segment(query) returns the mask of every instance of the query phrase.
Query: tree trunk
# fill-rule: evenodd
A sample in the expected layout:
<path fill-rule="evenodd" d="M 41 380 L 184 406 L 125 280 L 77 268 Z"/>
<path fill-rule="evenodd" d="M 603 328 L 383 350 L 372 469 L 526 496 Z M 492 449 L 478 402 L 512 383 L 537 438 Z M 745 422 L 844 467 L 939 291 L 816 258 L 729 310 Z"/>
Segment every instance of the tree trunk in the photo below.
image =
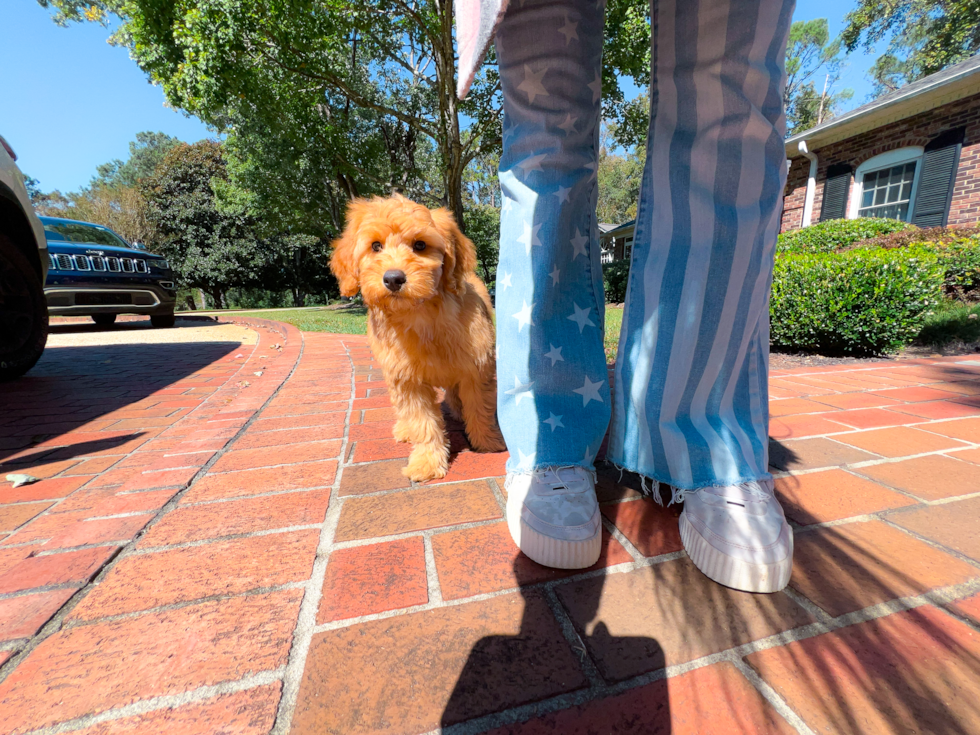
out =
<path fill-rule="evenodd" d="M 453 49 L 453 0 L 435 0 L 440 22 L 440 42 L 434 49 L 434 53 L 440 109 L 440 122 L 444 131 L 439 142 L 443 168 L 446 203 L 461 229 L 465 232 L 462 177 L 464 165 L 459 122 L 458 101 L 456 97 L 456 80 L 455 57 Z"/>

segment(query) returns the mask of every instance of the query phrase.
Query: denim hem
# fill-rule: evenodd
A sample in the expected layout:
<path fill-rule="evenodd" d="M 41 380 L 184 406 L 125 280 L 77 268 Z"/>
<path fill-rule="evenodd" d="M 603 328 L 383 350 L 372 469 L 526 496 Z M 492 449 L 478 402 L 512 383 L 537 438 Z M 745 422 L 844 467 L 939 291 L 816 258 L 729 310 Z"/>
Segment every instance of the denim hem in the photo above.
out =
<path fill-rule="evenodd" d="M 528 474 L 536 471 L 558 469 L 578 467 L 584 469 L 590 472 L 595 472 L 596 470 L 593 464 L 584 464 L 579 462 L 553 463 L 535 463 L 530 469 L 516 469 L 512 470 L 505 467 L 507 474 Z"/>
<path fill-rule="evenodd" d="M 758 477 L 748 476 L 728 481 L 720 481 L 714 480 L 705 482 L 687 483 L 679 483 L 665 476 L 661 476 L 655 473 L 647 472 L 621 461 L 608 457 L 604 460 L 618 469 L 628 471 L 650 480 L 667 485 L 678 490 L 695 491 L 708 487 L 727 487 L 752 482 L 770 481 L 773 479 L 771 473 L 765 473 Z M 647 490 L 644 484 L 644 494 L 652 496 L 653 490 Z"/>

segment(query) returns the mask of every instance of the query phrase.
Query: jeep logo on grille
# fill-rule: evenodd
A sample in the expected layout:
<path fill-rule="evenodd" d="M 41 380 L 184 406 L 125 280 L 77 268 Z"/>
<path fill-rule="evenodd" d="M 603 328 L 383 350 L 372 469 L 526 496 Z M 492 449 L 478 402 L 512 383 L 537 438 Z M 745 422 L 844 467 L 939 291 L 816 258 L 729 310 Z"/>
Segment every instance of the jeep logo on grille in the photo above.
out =
<path fill-rule="evenodd" d="M 86 254 L 91 255 L 95 255 L 102 256 L 104 255 L 104 251 L 98 250 L 85 250 Z"/>

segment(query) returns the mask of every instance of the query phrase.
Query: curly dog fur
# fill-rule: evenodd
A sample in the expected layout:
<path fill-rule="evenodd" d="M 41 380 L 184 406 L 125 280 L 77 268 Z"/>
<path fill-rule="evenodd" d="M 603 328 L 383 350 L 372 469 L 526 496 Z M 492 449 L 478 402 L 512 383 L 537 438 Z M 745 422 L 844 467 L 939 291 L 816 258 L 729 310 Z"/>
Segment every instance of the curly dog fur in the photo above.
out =
<path fill-rule="evenodd" d="M 414 445 L 404 474 L 417 482 L 446 476 L 450 450 L 436 390 L 444 387 L 446 405 L 453 414 L 463 419 L 471 446 L 478 451 L 500 452 L 505 448 L 496 420 L 495 336 L 491 301 L 484 285 L 475 274 L 476 252 L 472 242 L 463 235 L 450 212 L 445 209 L 430 210 L 397 194 L 388 199 L 354 200 L 348 205 L 346 230 L 335 243 L 330 265 L 344 296 L 353 296 L 359 289 L 369 312 L 368 337 L 375 358 L 381 363 L 397 416 L 393 438 Z"/>

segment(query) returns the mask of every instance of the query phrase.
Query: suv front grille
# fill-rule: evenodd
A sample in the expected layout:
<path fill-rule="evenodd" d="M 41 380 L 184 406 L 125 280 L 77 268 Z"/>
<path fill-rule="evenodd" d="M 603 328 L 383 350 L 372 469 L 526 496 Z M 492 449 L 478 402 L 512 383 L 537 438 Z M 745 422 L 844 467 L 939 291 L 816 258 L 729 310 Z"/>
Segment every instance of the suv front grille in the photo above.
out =
<path fill-rule="evenodd" d="M 151 271 L 146 261 L 142 259 L 78 255 L 73 256 L 66 254 L 49 254 L 50 264 L 51 269 L 65 271 L 75 270 L 84 272 L 91 271 L 119 273 L 138 273 L 147 274 Z"/>

